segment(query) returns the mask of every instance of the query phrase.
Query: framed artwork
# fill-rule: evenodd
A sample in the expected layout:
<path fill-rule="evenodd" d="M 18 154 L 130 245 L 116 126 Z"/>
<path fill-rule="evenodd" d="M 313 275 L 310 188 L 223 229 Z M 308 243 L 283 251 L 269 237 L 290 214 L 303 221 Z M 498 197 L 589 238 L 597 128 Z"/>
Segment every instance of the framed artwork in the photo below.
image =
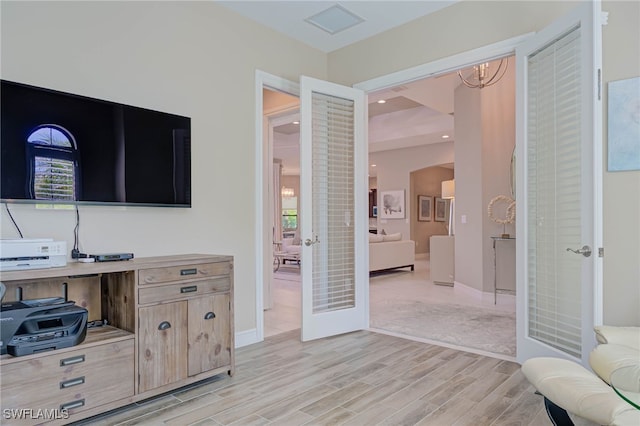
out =
<path fill-rule="evenodd" d="M 377 210 L 377 206 L 373 206 L 372 209 L 372 217 L 377 217 L 378 214 Z"/>
<path fill-rule="evenodd" d="M 433 200 L 433 196 L 418 195 L 418 221 L 432 221 L 432 215 L 433 207 L 432 209 Z"/>
<path fill-rule="evenodd" d="M 621 171 L 640 170 L 640 85 L 640 76 L 630 79 L 608 82 L 608 171 Z"/>
<path fill-rule="evenodd" d="M 405 197 L 404 190 L 396 190 L 394 191 L 381 191 L 381 198 L 382 204 L 380 212 L 380 219 L 405 219 Z"/>
<path fill-rule="evenodd" d="M 450 200 L 441 198 L 436 198 L 435 203 L 435 221 L 440 222 L 445 222 L 448 220 L 449 208 Z"/>

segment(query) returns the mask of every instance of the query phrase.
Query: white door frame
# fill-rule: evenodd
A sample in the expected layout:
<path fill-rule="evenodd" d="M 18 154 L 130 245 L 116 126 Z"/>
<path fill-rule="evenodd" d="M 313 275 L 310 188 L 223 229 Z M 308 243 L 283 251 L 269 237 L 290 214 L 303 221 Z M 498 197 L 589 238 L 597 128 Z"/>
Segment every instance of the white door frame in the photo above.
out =
<path fill-rule="evenodd" d="M 458 54 L 427 63 L 379 77 L 355 84 L 354 87 L 363 90 L 367 93 L 380 90 L 387 88 L 409 83 L 413 81 L 445 74 L 456 71 L 463 68 L 467 68 L 482 62 L 487 62 L 507 56 L 515 54 L 515 48 L 534 34 L 529 33 Z"/>
<path fill-rule="evenodd" d="M 269 228 L 268 215 L 262 214 L 269 209 L 268 190 L 268 183 L 271 179 L 269 172 L 269 160 L 264 145 L 264 133 L 267 131 L 263 112 L 263 88 L 270 88 L 299 97 L 300 93 L 299 84 L 256 69 L 255 88 L 256 108 L 255 119 L 256 139 L 255 137 L 256 167 L 255 183 L 256 191 L 255 255 L 256 283 L 256 330 L 248 332 L 246 337 L 241 335 L 236 337 L 237 346 L 242 346 L 264 340 L 264 282 L 269 279 L 272 259 L 268 258 L 271 242 L 265 238 L 265 233 Z M 515 54 L 515 48 L 534 34 L 529 33 L 441 59 L 355 84 L 352 86 L 368 93 L 426 78 L 441 75 L 484 62 Z M 366 299 L 369 300 L 368 287 L 366 285 Z M 369 317 L 369 310 L 367 305 L 367 320 Z"/>
<path fill-rule="evenodd" d="M 299 84 L 258 70 L 256 70 L 256 125 L 256 177 L 255 181 L 256 193 L 256 232 L 255 236 L 256 252 L 256 338 L 246 344 L 264 340 L 263 299 L 263 291 L 264 279 L 269 276 L 265 265 L 271 266 L 269 259 L 265 259 L 265 243 L 271 244 L 264 237 L 264 221 L 262 213 L 268 206 L 264 191 L 265 177 L 263 139 L 262 88 L 268 87 L 294 95 L 299 97 Z M 515 48 L 531 37 L 534 33 L 528 33 L 485 46 L 403 70 L 354 84 L 353 87 L 363 90 L 367 93 L 408 83 L 417 80 L 444 74 L 484 62 L 515 54 Z M 602 294 L 598 293 L 594 303 L 598 306 L 602 304 Z"/>
<path fill-rule="evenodd" d="M 255 304 L 256 328 L 245 333 L 236 335 L 236 346 L 241 347 L 264 340 L 264 285 L 271 278 L 272 268 L 271 250 L 272 244 L 271 238 L 266 237 L 271 226 L 272 220 L 272 213 L 270 213 L 269 186 L 272 180 L 272 146 L 265 147 L 264 136 L 268 129 L 268 121 L 264 118 L 263 103 L 263 89 L 267 88 L 299 97 L 299 84 L 260 70 L 256 70 L 255 79 L 255 160 L 255 243 L 256 299 Z"/>

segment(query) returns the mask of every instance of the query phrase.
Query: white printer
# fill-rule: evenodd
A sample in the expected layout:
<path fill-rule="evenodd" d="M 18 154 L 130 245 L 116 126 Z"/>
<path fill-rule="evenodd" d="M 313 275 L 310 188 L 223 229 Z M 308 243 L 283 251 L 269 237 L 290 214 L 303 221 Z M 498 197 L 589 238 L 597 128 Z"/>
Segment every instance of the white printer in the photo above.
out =
<path fill-rule="evenodd" d="M 53 241 L 53 239 L 2 239 L 0 242 L 0 271 L 47 268 L 54 267 L 62 267 L 67 265 L 67 247 L 65 241 Z"/>

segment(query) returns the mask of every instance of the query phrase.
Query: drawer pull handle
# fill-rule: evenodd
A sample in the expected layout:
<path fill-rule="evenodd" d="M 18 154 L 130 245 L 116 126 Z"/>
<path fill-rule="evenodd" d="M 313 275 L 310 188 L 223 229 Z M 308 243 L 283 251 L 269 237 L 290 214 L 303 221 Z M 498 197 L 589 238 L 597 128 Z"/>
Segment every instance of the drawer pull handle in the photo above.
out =
<path fill-rule="evenodd" d="M 195 285 L 191 286 L 181 287 L 180 292 L 183 293 L 197 292 L 197 287 L 198 286 Z"/>
<path fill-rule="evenodd" d="M 60 410 L 62 411 L 66 411 L 77 408 L 83 407 L 85 404 L 85 399 L 80 399 L 82 400 L 78 400 L 63 404 L 60 405 Z"/>
<path fill-rule="evenodd" d="M 216 316 L 214 312 L 209 312 L 205 314 L 204 319 L 207 320 L 214 319 Z"/>
<path fill-rule="evenodd" d="M 158 329 L 162 331 L 171 328 L 171 324 L 167 321 L 164 321 L 159 324 Z"/>
<path fill-rule="evenodd" d="M 197 268 L 191 268 L 189 269 L 184 269 L 180 270 L 180 275 L 183 276 L 192 275 L 196 275 L 197 273 Z"/>
<path fill-rule="evenodd" d="M 85 361 L 85 355 L 81 355 L 79 356 L 63 359 L 60 362 L 60 366 L 67 366 L 76 364 L 81 363 Z"/>
<path fill-rule="evenodd" d="M 83 384 L 85 383 L 85 376 L 83 376 L 78 378 L 72 379 L 66 381 L 60 382 L 60 389 L 64 389 Z"/>

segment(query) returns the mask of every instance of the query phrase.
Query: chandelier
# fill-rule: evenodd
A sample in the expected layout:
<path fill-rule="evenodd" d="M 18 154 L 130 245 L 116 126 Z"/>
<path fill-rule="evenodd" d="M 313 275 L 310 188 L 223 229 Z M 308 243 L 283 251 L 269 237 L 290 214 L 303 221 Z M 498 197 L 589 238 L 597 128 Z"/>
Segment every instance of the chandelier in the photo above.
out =
<path fill-rule="evenodd" d="M 294 196 L 294 192 L 293 188 L 288 188 L 284 186 L 283 186 L 281 190 L 281 194 L 282 198 L 290 198 Z"/>
<path fill-rule="evenodd" d="M 464 85 L 470 88 L 477 88 L 481 89 L 485 87 L 490 86 L 498 82 L 504 75 L 507 69 L 508 63 L 508 58 L 502 58 L 498 64 L 497 68 L 493 74 L 490 73 L 490 69 L 489 63 L 483 63 L 473 67 L 474 71 L 472 76 L 468 79 L 464 78 L 461 71 L 458 71 L 458 75 Z"/>

